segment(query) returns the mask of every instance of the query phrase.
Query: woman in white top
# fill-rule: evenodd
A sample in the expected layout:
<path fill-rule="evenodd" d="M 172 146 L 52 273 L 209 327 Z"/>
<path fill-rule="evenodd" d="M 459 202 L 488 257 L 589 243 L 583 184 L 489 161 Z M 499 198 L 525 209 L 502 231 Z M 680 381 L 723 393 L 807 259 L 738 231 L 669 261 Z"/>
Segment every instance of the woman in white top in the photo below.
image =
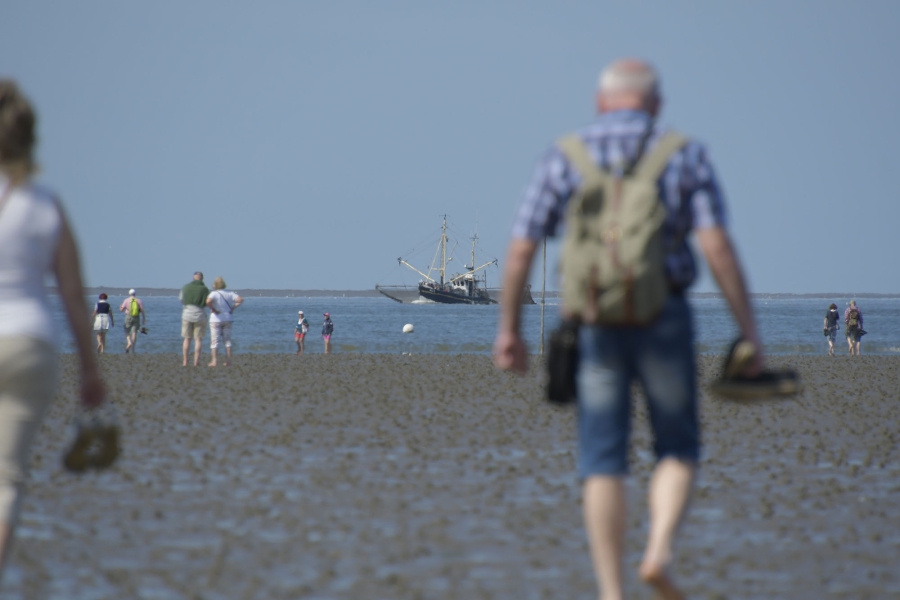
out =
<path fill-rule="evenodd" d="M 211 341 L 211 358 L 210 367 L 217 367 L 217 351 L 219 344 L 224 342 L 226 353 L 225 366 L 231 366 L 232 346 L 231 335 L 233 320 L 233 311 L 242 304 L 243 300 L 238 294 L 225 290 L 226 284 L 222 277 L 217 277 L 213 284 L 213 290 L 207 297 L 206 304 L 211 310 L 209 321 Z"/>
<path fill-rule="evenodd" d="M 44 285 L 45 275 L 54 275 L 77 347 L 81 366 L 81 403 L 87 407 L 96 407 L 103 402 L 105 394 L 93 350 L 76 244 L 56 195 L 30 182 L 36 167 L 32 159 L 35 140 L 35 114 L 28 100 L 21 94 L 13 81 L 0 79 L 0 576 L 7 557 L 15 521 L 21 503 L 22 489 L 27 473 L 29 451 L 44 416 L 56 393 L 57 372 L 56 335 Z"/>

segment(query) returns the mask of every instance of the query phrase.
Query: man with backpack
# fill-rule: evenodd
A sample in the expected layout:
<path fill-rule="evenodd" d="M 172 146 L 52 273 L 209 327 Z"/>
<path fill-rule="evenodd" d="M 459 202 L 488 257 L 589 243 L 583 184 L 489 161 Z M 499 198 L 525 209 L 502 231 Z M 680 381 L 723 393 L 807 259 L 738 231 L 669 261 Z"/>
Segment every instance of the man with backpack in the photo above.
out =
<path fill-rule="evenodd" d="M 751 386 L 762 372 L 763 356 L 740 264 L 727 231 L 722 196 L 705 147 L 655 124 L 661 103 L 656 72 L 646 61 L 620 59 L 602 72 L 596 97 L 599 116 L 594 123 L 555 144 L 541 158 L 515 218 L 504 272 L 499 328 L 494 347 L 494 361 L 500 369 L 524 372 L 527 367 L 526 349 L 520 334 L 521 296 L 538 244 L 564 221 L 566 234 L 561 251 L 563 317 L 579 322 L 576 384 L 578 409 L 579 473 L 583 480 L 583 511 L 595 573 L 603 600 L 618 600 L 624 596 L 622 569 L 626 523 L 625 477 L 627 473 L 631 382 L 640 381 L 647 399 L 657 461 L 649 486 L 650 525 L 648 542 L 638 573 L 662 599 L 682 597 L 669 575 L 675 533 L 687 510 L 699 456 L 699 432 L 696 373 L 691 310 L 685 296 L 697 273 L 687 237 L 692 230 L 743 336 L 744 357 L 735 370 Z"/>
<path fill-rule="evenodd" d="M 860 355 L 860 339 L 864 332 L 863 327 L 863 316 L 855 301 L 851 300 L 844 314 L 845 329 L 845 333 L 848 342 L 850 355 Z"/>
<path fill-rule="evenodd" d="M 126 337 L 126 346 L 125 350 L 126 354 L 130 352 L 136 352 L 136 344 L 137 334 L 142 325 L 146 326 L 146 314 L 141 300 L 136 297 L 136 291 L 130 288 L 128 298 L 125 299 L 121 305 L 119 311 L 125 313 L 124 325 Z"/>

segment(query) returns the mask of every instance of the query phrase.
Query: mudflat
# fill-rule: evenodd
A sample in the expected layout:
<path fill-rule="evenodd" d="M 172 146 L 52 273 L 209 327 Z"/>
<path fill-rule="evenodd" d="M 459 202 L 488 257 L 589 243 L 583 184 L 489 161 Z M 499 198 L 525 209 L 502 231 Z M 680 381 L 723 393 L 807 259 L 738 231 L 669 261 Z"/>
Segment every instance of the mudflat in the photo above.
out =
<path fill-rule="evenodd" d="M 580 516 L 580 487 L 575 474 L 575 413 L 547 406 L 542 399 L 540 365 L 524 378 L 495 372 L 486 356 L 310 355 L 237 355 L 232 368 L 182 368 L 180 355 L 103 355 L 102 368 L 123 429 L 124 454 L 112 470 L 72 476 L 60 467 L 77 391 L 76 358 L 63 356 L 60 395 L 39 435 L 12 562 L 0 598 L 371 599 L 593 599 L 597 595 Z M 673 574 L 689 598 L 900 598 L 900 432 L 900 357 L 774 357 L 769 364 L 796 368 L 805 380 L 805 393 L 793 400 L 741 405 L 703 396 L 704 458 L 692 510 L 681 535 Z M 632 596 L 650 597 L 635 575 L 646 531 L 646 482 L 653 464 L 647 420 L 639 395 L 635 401 L 627 565 Z M 717 376 L 719 357 L 699 358 L 701 388 Z"/>

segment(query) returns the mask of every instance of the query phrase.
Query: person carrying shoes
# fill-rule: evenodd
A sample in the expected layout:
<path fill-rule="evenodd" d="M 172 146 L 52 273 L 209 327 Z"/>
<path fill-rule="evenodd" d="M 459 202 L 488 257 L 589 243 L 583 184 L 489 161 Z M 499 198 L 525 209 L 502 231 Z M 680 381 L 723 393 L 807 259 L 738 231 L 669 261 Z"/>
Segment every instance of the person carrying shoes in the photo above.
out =
<path fill-rule="evenodd" d="M 681 598 L 670 572 L 675 534 L 686 513 L 701 449 L 692 311 L 685 294 L 698 273 L 687 238 L 692 231 L 750 350 L 740 367 L 740 375 L 753 378 L 763 372 L 764 358 L 740 263 L 727 230 L 723 197 L 706 147 L 656 123 L 663 102 L 656 70 L 644 60 L 623 59 L 611 63 L 601 74 L 595 98 L 599 115 L 594 122 L 557 142 L 541 156 L 515 218 L 504 269 L 498 333 L 494 345 L 494 362 L 501 369 L 524 373 L 528 363 L 521 332 L 521 297 L 539 243 L 565 225 L 561 262 L 564 318 L 579 322 L 577 380 L 579 473 L 583 480 L 584 518 L 597 582 L 604 600 L 619 600 L 625 595 L 622 571 L 626 528 L 625 479 L 627 472 L 631 381 L 641 382 L 647 399 L 657 461 L 650 482 L 650 530 L 638 575 L 662 598 Z"/>

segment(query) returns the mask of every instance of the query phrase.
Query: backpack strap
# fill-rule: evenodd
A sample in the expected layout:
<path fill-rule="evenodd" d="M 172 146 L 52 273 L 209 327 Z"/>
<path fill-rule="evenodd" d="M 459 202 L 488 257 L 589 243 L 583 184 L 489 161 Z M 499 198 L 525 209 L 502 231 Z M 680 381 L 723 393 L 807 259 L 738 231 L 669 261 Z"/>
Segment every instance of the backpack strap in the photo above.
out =
<path fill-rule="evenodd" d="M 564 137 L 558 140 L 557 145 L 564 156 L 575 169 L 582 179 L 582 187 L 601 186 L 608 180 L 609 175 L 597 167 L 592 158 L 587 148 L 579 136 L 573 134 Z"/>
<path fill-rule="evenodd" d="M 654 181 L 658 180 L 666 168 L 673 154 L 680 150 L 688 141 L 686 137 L 676 132 L 666 132 L 658 141 L 650 153 L 643 156 L 636 167 L 635 177 L 644 180 Z"/>

